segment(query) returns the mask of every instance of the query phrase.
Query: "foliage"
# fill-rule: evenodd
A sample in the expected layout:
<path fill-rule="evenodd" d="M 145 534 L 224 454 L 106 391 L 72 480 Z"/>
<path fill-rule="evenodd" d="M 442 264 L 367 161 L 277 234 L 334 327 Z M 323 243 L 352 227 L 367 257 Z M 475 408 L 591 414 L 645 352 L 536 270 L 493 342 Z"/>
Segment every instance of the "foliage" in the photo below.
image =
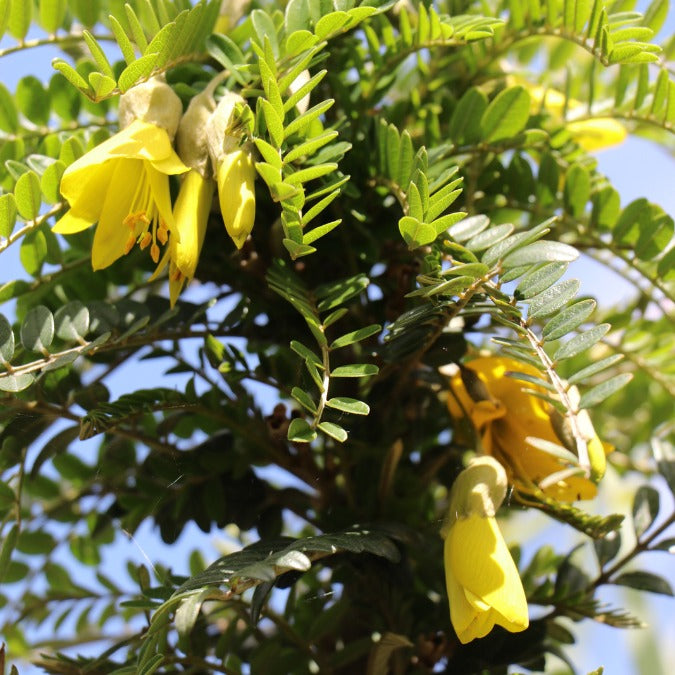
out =
<path fill-rule="evenodd" d="M 214 0 L 0 0 L 0 64 L 22 53 L 42 64 L 45 45 L 60 49 L 46 84 L 43 71 L 22 76 L 14 88 L 0 82 L 0 310 L 0 606 L 4 644 L 0 661 L 33 661 L 50 673 L 345 673 L 504 672 L 509 664 L 538 670 L 575 640 L 569 623 L 592 620 L 622 629 L 644 625 L 628 611 L 604 604 L 599 591 L 608 584 L 672 596 L 669 582 L 649 570 L 649 551 L 675 551 L 671 493 L 675 493 L 674 218 L 645 198 L 624 204 L 583 140 L 589 132 L 602 144 L 608 119 L 672 152 L 675 147 L 675 40 L 653 41 L 669 13 L 666 0 L 654 0 L 642 16 L 631 1 L 518 0 L 407 2 L 356 0 L 218 2 Z M 569 552 L 543 545 L 518 564 L 529 606 L 541 606 L 525 632 L 510 634 L 498 627 L 480 641 L 461 646 L 449 622 L 439 532 L 453 481 L 476 446 L 476 431 L 451 418 L 447 410 L 448 380 L 438 369 L 486 350 L 536 368 L 542 376 L 511 372 L 526 390 L 544 400 L 559 423 L 560 445 L 541 440 L 536 447 L 560 459 L 561 474 L 597 478 L 583 429 L 589 413 L 601 438 L 614 446 L 609 472 L 621 484 L 640 478 L 631 513 L 597 513 L 590 506 L 556 502 L 539 490 L 515 491 L 499 514 L 507 524 L 536 509 L 572 532 L 579 543 Z M 256 218 L 252 234 L 238 252 L 226 236 L 215 200 L 194 280 L 172 308 L 165 279 L 137 248 L 104 270 L 91 271 L 92 229 L 63 237 L 50 229 L 68 208 L 58 186 L 67 167 L 118 131 L 118 96 L 153 77 L 165 78 L 186 107 L 201 92 L 237 91 L 245 100 L 235 132 L 256 151 Z M 634 284 L 635 294 L 618 307 L 603 307 L 573 276 L 579 257 L 593 257 Z M 147 549 L 146 563 L 111 572 L 114 547 L 149 528 L 158 532 L 172 557 Z M 207 546 L 193 543 L 195 527 L 219 537 L 222 557 L 207 565 Z M 547 90 L 561 97 L 558 107 L 547 102 Z M 593 565 L 577 551 L 594 551 Z M 174 202 L 180 181 L 171 177 Z"/>

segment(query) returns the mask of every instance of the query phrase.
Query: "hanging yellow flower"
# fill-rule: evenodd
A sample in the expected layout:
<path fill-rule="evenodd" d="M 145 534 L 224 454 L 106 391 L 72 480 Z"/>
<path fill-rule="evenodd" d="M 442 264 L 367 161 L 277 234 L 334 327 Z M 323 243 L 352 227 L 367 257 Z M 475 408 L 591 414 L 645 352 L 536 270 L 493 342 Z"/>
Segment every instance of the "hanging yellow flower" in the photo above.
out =
<path fill-rule="evenodd" d="M 241 248 L 252 230 L 255 219 L 255 191 L 254 187 L 256 174 L 251 147 L 249 143 L 242 145 L 240 136 L 232 131 L 236 121 L 236 106 L 245 103 L 242 97 L 232 92 L 227 92 L 219 102 L 206 127 L 207 141 L 216 176 L 220 208 L 226 230 L 237 247 Z"/>
<path fill-rule="evenodd" d="M 511 632 L 524 631 L 529 625 L 527 601 L 518 571 L 497 524 L 495 515 L 506 494 L 507 478 L 503 467 L 493 458 L 484 456 L 471 461 L 468 467 L 458 476 L 451 490 L 448 517 L 442 533 L 444 539 L 444 565 L 451 620 L 460 642 L 464 644 L 488 634 L 496 624 Z"/>
<path fill-rule="evenodd" d="M 168 176 L 182 173 L 188 170 L 172 148 L 172 142 L 182 110 L 180 100 L 167 84 L 153 80 L 132 89 L 121 97 L 119 114 L 121 131 L 77 160 L 66 169 L 61 181 L 61 192 L 71 208 L 54 226 L 54 231 L 65 235 L 79 232 L 98 222 L 92 249 L 92 265 L 95 270 L 105 268 L 137 246 L 148 250 L 153 261 L 159 263 L 161 249 L 168 241 L 174 230 Z"/>
<path fill-rule="evenodd" d="M 484 452 L 496 458 L 506 469 L 510 479 L 521 491 L 532 492 L 541 481 L 565 468 L 557 458 L 531 444 L 527 439 L 536 438 L 562 445 L 553 425 L 550 405 L 540 398 L 522 390 L 526 387 L 545 393 L 545 389 L 508 377 L 507 372 L 521 372 L 531 376 L 544 378 L 536 368 L 508 358 L 496 357 L 482 357 L 470 361 L 463 372 L 458 368 L 450 377 L 450 388 L 447 403 L 450 414 L 456 419 L 468 418 L 473 426 Z M 570 476 L 545 487 L 544 494 L 560 501 L 571 501 L 595 497 L 597 490 L 595 482 L 581 476 Z M 594 470 L 593 478 L 598 481 L 605 469 L 605 453 L 611 451 L 611 446 L 603 444 L 595 433 L 587 415 L 582 415 L 585 437 Z"/>
<path fill-rule="evenodd" d="M 215 188 L 204 129 L 215 107 L 212 94 L 219 79 L 215 79 L 203 92 L 192 99 L 179 124 L 176 138 L 178 153 L 189 170 L 184 176 L 174 208 L 173 215 L 177 237 L 171 238 L 168 248 L 153 277 L 157 277 L 169 263 L 169 283 L 170 303 L 173 308 L 185 284 L 192 280 L 195 274 L 198 261 L 204 241 Z"/>

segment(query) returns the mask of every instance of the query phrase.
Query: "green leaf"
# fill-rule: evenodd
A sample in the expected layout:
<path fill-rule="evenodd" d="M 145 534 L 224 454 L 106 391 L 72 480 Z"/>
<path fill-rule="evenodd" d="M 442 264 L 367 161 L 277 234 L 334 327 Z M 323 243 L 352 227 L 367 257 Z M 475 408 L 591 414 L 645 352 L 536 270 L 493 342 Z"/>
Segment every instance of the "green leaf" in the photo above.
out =
<path fill-rule="evenodd" d="M 452 115 L 449 128 L 449 136 L 456 144 L 463 143 L 474 143 L 481 138 L 481 120 L 488 106 L 488 101 L 486 96 L 482 91 L 477 88 L 470 88 L 462 97 L 459 101 Z"/>
<path fill-rule="evenodd" d="M 42 266 L 46 260 L 48 249 L 47 240 L 44 232 L 39 229 L 33 230 L 26 235 L 21 242 L 19 254 L 22 265 L 28 274 L 35 277 L 39 276 Z"/>
<path fill-rule="evenodd" d="M 14 491 L 10 486 L 3 482 L 0 482 L 0 510 L 4 511 L 8 509 L 17 503 L 17 497 Z"/>
<path fill-rule="evenodd" d="M 488 217 L 484 215 L 478 215 L 466 218 L 459 223 L 450 227 L 447 233 L 452 239 L 458 242 L 464 242 L 470 239 L 486 229 L 489 225 L 490 221 Z"/>
<path fill-rule="evenodd" d="M 269 42 L 276 60 L 279 56 L 279 46 L 277 38 L 277 32 L 276 27 L 271 17 L 265 12 L 259 9 L 254 9 L 251 13 L 251 21 L 256 34 L 257 39 L 260 46 L 264 46 L 266 38 Z"/>
<path fill-rule="evenodd" d="M 284 139 L 287 139 L 295 133 L 299 133 L 311 124 L 311 122 L 325 113 L 334 103 L 334 99 L 328 99 L 315 105 L 289 123 L 284 130 Z"/>
<path fill-rule="evenodd" d="M 321 359 L 310 349 L 301 343 L 293 339 L 290 344 L 291 349 L 302 358 L 306 361 L 314 364 L 318 368 L 323 368 Z"/>
<path fill-rule="evenodd" d="M 574 248 L 561 242 L 540 240 L 527 245 L 510 254 L 503 259 L 503 267 L 508 268 L 529 265 L 546 262 L 558 262 L 567 263 L 576 260 L 579 256 L 578 251 Z"/>
<path fill-rule="evenodd" d="M 564 203 L 567 210 L 571 215 L 578 218 L 582 216 L 585 210 L 586 205 L 590 198 L 591 190 L 590 174 L 587 168 L 579 164 L 573 164 L 568 170 L 566 176 L 564 190 Z"/>
<path fill-rule="evenodd" d="M 14 191 L 17 209 L 20 215 L 26 220 L 33 220 L 39 215 L 40 207 L 42 202 L 41 198 L 40 181 L 37 175 L 32 171 L 27 171 L 21 175 L 17 181 Z"/>
<path fill-rule="evenodd" d="M 599 341 L 610 330 L 610 324 L 600 324 L 570 339 L 561 346 L 554 354 L 553 359 L 557 361 L 575 356 L 588 349 Z"/>
<path fill-rule="evenodd" d="M 478 252 L 487 249 L 508 237 L 514 231 L 514 225 L 510 223 L 495 225 L 490 228 L 479 233 L 474 236 L 465 243 L 466 248 L 474 252 Z"/>
<path fill-rule="evenodd" d="M 318 436 L 315 430 L 311 428 L 307 421 L 301 418 L 297 418 L 290 421 L 287 433 L 287 437 L 290 442 L 303 443 L 308 443 L 313 441 Z"/>
<path fill-rule="evenodd" d="M 594 549 L 600 565 L 602 568 L 608 562 L 615 558 L 619 551 L 621 546 L 621 537 L 620 532 L 615 531 L 606 534 L 606 535 L 598 539 L 593 540 Z"/>
<path fill-rule="evenodd" d="M 622 373 L 608 379 L 592 388 L 582 395 L 578 407 L 581 409 L 594 407 L 607 398 L 625 386 L 633 377 L 631 373 Z"/>
<path fill-rule="evenodd" d="M 533 297 L 552 285 L 564 274 L 568 267 L 568 264 L 563 262 L 554 262 L 539 266 L 525 274 L 516 288 L 514 295 L 519 299 L 527 299 Z"/>
<path fill-rule="evenodd" d="M 563 337 L 583 323 L 593 312 L 597 304 L 595 300 L 591 299 L 587 299 L 576 302 L 563 310 L 547 323 L 542 332 L 542 336 L 545 340 L 550 341 Z"/>
<path fill-rule="evenodd" d="M 87 45 L 101 74 L 114 81 L 115 77 L 114 72 L 103 50 L 93 36 L 88 30 L 84 30 L 82 34 L 83 38 Z"/>
<path fill-rule="evenodd" d="M 18 40 L 23 40 L 26 36 L 30 26 L 32 17 L 33 0 L 10 0 L 9 5 L 9 13 L 8 26 L 10 34 Z"/>
<path fill-rule="evenodd" d="M 45 89 L 41 81 L 34 76 L 30 75 L 22 78 L 18 81 L 15 97 L 18 107 L 22 114 L 32 122 L 37 125 L 44 126 L 48 123 L 50 111 L 50 99 L 48 90 Z"/>
<path fill-rule="evenodd" d="M 673 591 L 669 583 L 661 577 L 648 572 L 638 571 L 632 572 L 625 572 L 614 578 L 611 582 L 617 585 L 626 586 L 638 590 L 661 594 L 669 596 L 673 596 Z"/>
<path fill-rule="evenodd" d="M 644 485 L 639 487 L 635 495 L 632 511 L 634 528 L 636 536 L 639 539 L 654 522 L 659 512 L 660 499 L 658 491 L 652 487 Z"/>
<path fill-rule="evenodd" d="M 570 384 L 581 382 L 614 365 L 621 361 L 624 357 L 620 354 L 615 354 L 598 361 L 569 376 L 567 379 Z"/>
<path fill-rule="evenodd" d="M 2 237 L 9 238 L 13 231 L 16 220 L 17 211 L 15 198 L 13 193 L 9 193 L 0 195 L 0 236 Z"/>
<path fill-rule="evenodd" d="M 352 364 L 350 365 L 338 367 L 331 371 L 331 377 L 358 377 L 371 376 L 376 374 L 379 372 L 379 368 L 373 364 Z"/>
<path fill-rule="evenodd" d="M 109 19 L 112 31 L 123 55 L 125 60 L 128 65 L 132 64 L 136 59 L 135 51 L 132 43 L 118 19 L 114 15 L 109 15 Z"/>
<path fill-rule="evenodd" d="M 321 422 L 317 427 L 329 436 L 341 443 L 347 440 L 348 434 L 346 430 L 340 426 L 336 424 L 329 422 Z"/>
<path fill-rule="evenodd" d="M 282 242 L 289 253 L 294 260 L 300 257 L 314 253 L 317 249 L 303 243 L 298 243 L 285 237 Z"/>
<path fill-rule="evenodd" d="M 19 128 L 19 123 L 18 116 L 14 101 L 11 94 L 4 84 L 0 83 L 0 130 L 10 133 L 16 133 Z"/>
<path fill-rule="evenodd" d="M 15 340 L 11 324 L 4 316 L 0 314 L 0 358 L 2 361 L 9 362 L 13 357 L 15 349 Z"/>
<path fill-rule="evenodd" d="M 401 234 L 409 249 L 411 250 L 430 243 L 436 239 L 437 235 L 436 228 L 432 225 L 424 223 L 410 216 L 404 216 L 399 221 L 399 229 Z"/>
<path fill-rule="evenodd" d="M 369 405 L 359 400 L 347 397 L 334 397 L 326 401 L 327 406 L 347 413 L 359 415 L 368 415 L 370 411 Z"/>
<path fill-rule="evenodd" d="M 119 77 L 117 84 L 121 92 L 125 92 L 141 80 L 146 79 L 151 73 L 158 59 L 159 54 L 155 52 L 146 54 L 129 64 L 122 72 Z"/>
<path fill-rule="evenodd" d="M 307 245 L 311 244 L 331 231 L 340 224 L 341 224 L 342 220 L 338 219 L 317 227 L 303 234 L 303 244 Z M 308 222 L 306 218 L 304 222 Z"/>
<path fill-rule="evenodd" d="M 39 305 L 30 309 L 27 313 L 21 327 L 21 341 L 24 347 L 30 351 L 44 353 L 51 344 L 55 335 L 54 318 L 50 310 L 46 306 Z"/>
<path fill-rule="evenodd" d="M 524 87 L 516 86 L 500 92 L 488 106 L 481 118 L 481 129 L 484 141 L 493 142 L 515 136 L 523 130 L 529 117 L 530 103 L 530 95 Z"/>
<path fill-rule="evenodd" d="M 74 86 L 83 92 L 88 93 L 90 89 L 88 82 L 69 64 L 64 60 L 56 58 L 52 62 L 52 67 L 60 73 Z"/>
<path fill-rule="evenodd" d="M 0 550 L 0 584 L 4 581 L 7 575 L 10 566 L 12 554 L 17 544 L 19 533 L 19 528 L 17 524 L 14 524 L 3 541 Z"/>
<path fill-rule="evenodd" d="M 528 314 L 529 317 L 536 318 L 547 316 L 559 310 L 571 300 L 577 294 L 580 284 L 579 280 L 574 279 L 570 279 L 557 284 L 530 299 Z"/>
<path fill-rule="evenodd" d="M 675 537 L 662 540 L 653 545 L 652 548 L 654 550 L 665 551 L 671 554 L 675 554 Z"/>
<path fill-rule="evenodd" d="M 284 130 L 283 121 L 271 103 L 265 99 L 259 99 L 263 112 L 268 132 L 273 145 L 276 148 L 280 148 L 284 138 Z"/>
<path fill-rule="evenodd" d="M 59 338 L 65 341 L 81 341 L 89 330 L 89 311 L 83 303 L 76 300 L 67 303 L 59 308 L 54 314 L 54 318 L 56 333 Z"/>
<path fill-rule="evenodd" d="M 47 203 L 54 204 L 61 200 L 60 189 L 60 181 L 65 169 L 64 163 L 58 160 L 48 166 L 45 170 L 40 181 L 40 185 L 41 191 Z"/>
<path fill-rule="evenodd" d="M 330 349 L 336 349 L 350 345 L 361 341 L 367 339 L 367 338 L 380 332 L 381 328 L 380 324 L 372 324 L 372 325 L 350 332 L 338 338 L 330 345 Z"/>
<path fill-rule="evenodd" d="M 302 389 L 298 387 L 292 387 L 291 395 L 295 400 L 312 414 L 315 415 L 317 414 L 317 408 L 315 403 L 309 394 Z"/>
<path fill-rule="evenodd" d="M 17 551 L 30 555 L 48 554 L 56 547 L 57 543 L 55 539 L 50 533 L 44 531 L 37 530 L 33 531 L 22 531 L 19 536 L 16 547 Z"/>
<path fill-rule="evenodd" d="M 95 99 L 100 100 L 104 99 L 115 90 L 117 84 L 115 79 L 105 75 L 95 72 L 89 74 L 88 79 Z"/>
<path fill-rule="evenodd" d="M 26 389 L 32 385 L 35 380 L 34 376 L 28 373 L 16 375 L 4 374 L 0 374 L 0 391 L 3 391 L 11 393 L 17 393 Z"/>

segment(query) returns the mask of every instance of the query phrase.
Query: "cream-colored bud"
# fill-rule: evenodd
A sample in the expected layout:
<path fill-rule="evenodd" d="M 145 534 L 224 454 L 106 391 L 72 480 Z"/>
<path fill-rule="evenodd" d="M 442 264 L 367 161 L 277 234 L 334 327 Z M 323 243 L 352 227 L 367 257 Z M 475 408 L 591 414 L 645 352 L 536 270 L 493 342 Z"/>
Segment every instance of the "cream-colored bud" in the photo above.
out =
<path fill-rule="evenodd" d="M 206 90 L 191 99 L 187 110 L 181 119 L 176 138 L 178 154 L 186 165 L 197 170 L 205 179 L 213 176 L 210 164 L 206 129 L 210 118 L 216 107 L 210 90 Z"/>
<path fill-rule="evenodd" d="M 483 517 L 494 517 L 499 507 L 504 500 L 507 492 L 508 482 L 505 470 L 499 462 L 490 456 L 481 456 L 471 460 L 468 466 L 459 475 L 452 486 L 450 494 L 449 517 L 451 522 L 457 519 L 475 515 Z"/>
<path fill-rule="evenodd" d="M 129 126 L 133 121 L 138 120 L 160 127 L 166 130 L 172 140 L 176 134 L 182 113 L 182 104 L 180 99 L 170 86 L 158 78 L 152 78 L 146 82 L 136 85 L 120 97 L 118 117 L 121 129 Z"/>
<path fill-rule="evenodd" d="M 227 92 L 220 100 L 213 113 L 209 118 L 205 129 L 207 146 L 215 167 L 221 162 L 226 155 L 235 150 L 240 144 L 240 137 L 232 133 L 235 123 L 235 109 L 238 104 L 245 104 L 244 98 L 233 92 Z"/>

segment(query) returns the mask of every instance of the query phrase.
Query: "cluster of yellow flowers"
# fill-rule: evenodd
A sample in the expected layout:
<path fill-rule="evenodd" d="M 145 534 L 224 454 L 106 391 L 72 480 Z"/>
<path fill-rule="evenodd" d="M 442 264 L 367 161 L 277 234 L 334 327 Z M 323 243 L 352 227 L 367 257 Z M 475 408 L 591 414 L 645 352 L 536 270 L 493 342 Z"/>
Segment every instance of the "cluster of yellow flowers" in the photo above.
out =
<path fill-rule="evenodd" d="M 592 498 L 596 493 L 596 484 L 590 479 L 576 474 L 556 479 L 563 467 L 555 457 L 536 447 L 536 439 L 562 444 L 556 432 L 551 407 L 535 393 L 543 393 L 544 389 L 528 383 L 533 393 L 523 391 L 523 383 L 508 376 L 508 372 L 519 372 L 534 377 L 544 377 L 536 368 L 508 358 L 482 357 L 471 361 L 465 366 L 442 369 L 449 377 L 448 409 L 453 419 L 470 421 L 480 454 L 458 477 L 450 490 L 448 519 L 441 533 L 445 537 L 444 562 L 451 620 L 460 641 L 465 643 L 488 634 L 496 624 L 512 632 L 522 631 L 529 626 L 527 603 L 519 574 L 495 520 L 496 513 L 504 498 L 510 482 L 518 492 L 526 494 L 540 493 L 561 501 Z M 583 429 L 596 466 L 592 478 L 598 480 L 604 472 L 605 454 L 612 448 L 598 439 L 589 419 L 585 419 Z"/>
<path fill-rule="evenodd" d="M 137 246 L 147 249 L 157 268 L 153 278 L 169 266 L 170 299 L 173 307 L 185 283 L 193 278 L 203 243 L 217 180 L 221 214 L 227 231 L 239 249 L 252 229 L 255 217 L 255 169 L 250 144 L 243 144 L 234 130 L 237 105 L 245 103 L 237 94 L 227 93 L 216 106 L 211 87 L 193 99 L 183 116 L 181 101 L 169 85 L 155 78 L 132 89 L 120 97 L 119 115 L 120 131 L 70 165 L 62 176 L 61 191 L 71 208 L 55 225 L 54 232 L 71 235 L 97 223 L 92 252 L 93 269 L 104 269 Z M 172 210 L 169 175 L 184 175 L 175 205 Z M 178 152 L 172 147 L 175 138 Z"/>

